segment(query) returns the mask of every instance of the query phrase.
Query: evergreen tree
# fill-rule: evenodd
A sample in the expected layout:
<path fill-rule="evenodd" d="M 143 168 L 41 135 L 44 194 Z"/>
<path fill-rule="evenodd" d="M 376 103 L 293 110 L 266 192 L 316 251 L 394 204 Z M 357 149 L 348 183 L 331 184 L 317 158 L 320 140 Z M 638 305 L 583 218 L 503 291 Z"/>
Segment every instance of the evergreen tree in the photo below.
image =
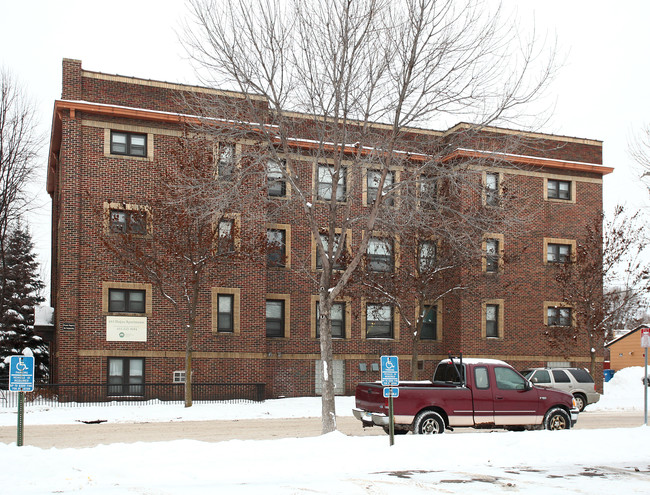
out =
<path fill-rule="evenodd" d="M 42 339 L 34 333 L 34 307 L 45 300 L 40 294 L 45 285 L 38 277 L 38 267 L 29 230 L 19 224 L 11 230 L 0 262 L 0 383 L 6 387 L 8 380 L 8 365 L 4 362 L 8 356 L 21 354 L 26 347 L 32 350 L 35 360 L 35 382 L 47 381 L 49 373 L 49 355 L 48 350 Z"/>

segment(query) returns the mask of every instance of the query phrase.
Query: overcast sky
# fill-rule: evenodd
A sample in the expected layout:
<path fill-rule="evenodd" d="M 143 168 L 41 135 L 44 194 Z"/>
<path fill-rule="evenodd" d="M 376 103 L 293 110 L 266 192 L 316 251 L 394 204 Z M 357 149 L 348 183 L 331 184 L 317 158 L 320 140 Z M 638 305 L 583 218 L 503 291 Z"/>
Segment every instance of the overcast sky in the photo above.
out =
<path fill-rule="evenodd" d="M 614 167 L 615 172 L 605 177 L 604 200 L 607 211 L 620 201 L 635 208 L 647 206 L 648 193 L 639 183 L 637 167 L 629 155 L 629 142 L 650 120 L 650 56 L 650 2 L 646 0 L 619 0 L 615 2 L 600 0 L 503 0 L 505 11 L 516 9 L 520 26 L 532 26 L 534 21 L 537 35 L 556 39 L 564 61 L 543 103 L 555 107 L 552 117 L 539 131 L 556 134 L 604 141 L 604 165 Z M 196 78 L 178 41 L 179 21 L 186 13 L 185 1 L 179 0 L 117 0 L 98 2 L 87 0 L 0 0 L 0 65 L 12 72 L 37 102 L 42 132 L 49 138 L 54 100 L 61 97 L 61 62 L 64 57 L 82 60 L 83 69 L 181 83 L 196 83 Z M 43 276 L 49 280 L 49 230 L 50 200 L 45 191 L 47 143 L 42 152 L 42 176 L 36 185 L 42 209 L 29 219 L 35 244 L 43 265 Z"/>

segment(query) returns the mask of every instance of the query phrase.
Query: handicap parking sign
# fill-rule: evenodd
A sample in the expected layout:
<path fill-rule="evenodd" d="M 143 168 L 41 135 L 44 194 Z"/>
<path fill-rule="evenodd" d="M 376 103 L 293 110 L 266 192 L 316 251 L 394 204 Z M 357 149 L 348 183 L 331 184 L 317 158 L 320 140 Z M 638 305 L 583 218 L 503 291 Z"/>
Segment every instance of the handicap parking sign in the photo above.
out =
<path fill-rule="evenodd" d="M 34 356 L 11 356 L 10 359 L 9 382 L 9 391 L 26 392 L 32 392 L 34 388 Z"/>
<path fill-rule="evenodd" d="M 382 386 L 387 387 L 395 387 L 399 385 L 399 361 L 397 356 L 381 356 L 381 380 Z"/>

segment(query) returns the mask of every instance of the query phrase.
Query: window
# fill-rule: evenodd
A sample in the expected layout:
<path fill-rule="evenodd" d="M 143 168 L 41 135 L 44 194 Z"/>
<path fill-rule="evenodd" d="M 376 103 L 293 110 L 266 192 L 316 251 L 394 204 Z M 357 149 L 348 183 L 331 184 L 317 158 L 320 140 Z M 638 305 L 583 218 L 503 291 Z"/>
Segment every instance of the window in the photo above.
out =
<path fill-rule="evenodd" d="M 234 227 L 235 223 L 234 219 L 222 219 L 219 223 L 218 229 L 217 252 L 222 253 L 234 252 L 235 248 L 235 242 Z"/>
<path fill-rule="evenodd" d="M 213 333 L 233 334 L 238 335 L 240 332 L 240 297 L 241 289 L 235 288 L 211 287 L 211 329 Z"/>
<path fill-rule="evenodd" d="M 346 192 L 347 184 L 346 177 L 347 171 L 346 167 L 341 167 L 338 171 L 339 176 L 335 184 L 334 181 L 335 168 L 333 166 L 318 164 L 317 191 L 317 199 L 322 200 L 331 200 L 334 187 L 336 185 L 336 191 L 335 196 L 337 201 L 346 201 Z"/>
<path fill-rule="evenodd" d="M 525 390 L 526 380 L 515 371 L 510 368 L 496 367 L 494 369 L 497 388 L 501 390 Z"/>
<path fill-rule="evenodd" d="M 344 269 L 341 257 L 345 257 L 346 254 L 345 249 L 341 251 L 339 258 L 334 261 L 333 269 L 338 270 Z M 319 270 L 323 268 L 322 264 L 322 260 L 316 247 L 314 255 L 315 257 L 315 267 Z M 328 234 L 320 234 L 320 237 L 326 256 L 328 251 Z M 334 234 L 334 241 L 332 249 L 332 256 L 334 256 L 338 249 L 340 237 L 340 234 Z"/>
<path fill-rule="evenodd" d="M 173 383 L 185 383 L 185 378 L 186 374 L 184 370 L 180 371 L 174 371 L 173 374 Z"/>
<path fill-rule="evenodd" d="M 500 256 L 499 251 L 499 239 L 488 238 L 485 242 L 485 258 L 486 262 L 485 271 L 489 273 L 496 273 L 499 269 Z"/>
<path fill-rule="evenodd" d="M 476 367 L 474 370 L 475 381 L 475 385 L 477 389 L 489 389 L 489 377 L 487 368 L 483 367 Z"/>
<path fill-rule="evenodd" d="M 571 308 L 565 307 L 547 307 L 547 326 L 572 326 L 572 313 Z"/>
<path fill-rule="evenodd" d="M 368 244 L 367 251 L 367 261 L 369 270 L 379 272 L 389 272 L 393 271 L 394 263 L 394 251 L 393 242 L 390 238 L 371 237 Z"/>
<path fill-rule="evenodd" d="M 431 270 L 435 267 L 437 256 L 437 243 L 434 241 L 423 241 L 419 243 L 418 250 L 418 268 L 420 273 L 423 273 L 427 271 Z"/>
<path fill-rule="evenodd" d="M 110 150 L 111 154 L 143 157 L 147 157 L 147 135 L 125 132 L 111 131 Z"/>
<path fill-rule="evenodd" d="M 235 145 L 231 144 L 220 144 L 219 147 L 217 169 L 218 178 L 219 177 L 225 180 L 230 180 L 233 176 L 235 169 Z"/>
<path fill-rule="evenodd" d="M 551 383 L 550 376 L 549 372 L 546 370 L 538 370 L 534 372 L 534 374 L 529 378 L 533 383 L 538 384 L 549 384 Z"/>
<path fill-rule="evenodd" d="M 391 305 L 371 304 L 366 304 L 366 338 L 394 338 L 393 317 L 393 309 Z"/>
<path fill-rule="evenodd" d="M 144 396 L 144 358 L 108 358 L 108 396 Z"/>
<path fill-rule="evenodd" d="M 485 309 L 485 315 L 486 337 L 491 338 L 499 338 L 499 305 L 495 304 L 486 304 Z"/>
<path fill-rule="evenodd" d="M 110 231 L 114 233 L 121 233 L 141 235 L 147 234 L 147 215 L 145 210 L 128 210 L 110 209 L 110 214 L 109 218 L 110 226 Z"/>
<path fill-rule="evenodd" d="M 594 381 L 590 374 L 584 369 L 580 368 L 571 369 L 567 370 L 579 383 L 594 383 Z"/>
<path fill-rule="evenodd" d="M 342 302 L 336 302 L 332 304 L 330 313 L 331 327 L 331 332 L 332 338 L 345 338 L 346 322 L 346 305 Z M 316 301 L 316 338 L 320 336 L 319 326 L 320 316 L 319 303 Z"/>
<path fill-rule="evenodd" d="M 420 335 L 421 340 L 438 340 L 437 329 L 438 309 L 437 305 L 429 305 L 424 307 L 423 312 L 423 322 Z"/>
<path fill-rule="evenodd" d="M 570 379 L 569 377 L 564 370 L 552 370 L 552 372 L 555 383 L 570 383 Z"/>
<path fill-rule="evenodd" d="M 367 170 L 366 175 L 366 204 L 371 205 L 377 200 L 378 189 L 381 179 L 382 172 L 378 170 Z M 383 188 L 383 194 L 387 193 L 392 187 L 395 182 L 395 173 L 391 171 L 388 171 L 385 178 Z M 389 197 L 384 200 L 385 204 L 392 206 L 394 203 L 394 198 Z"/>
<path fill-rule="evenodd" d="M 217 294 L 217 330 L 220 332 L 234 332 L 234 294 Z"/>
<path fill-rule="evenodd" d="M 485 204 L 491 206 L 499 206 L 499 188 L 500 186 L 499 181 L 499 173 L 486 173 L 485 178 Z"/>
<path fill-rule="evenodd" d="M 437 201 L 438 192 L 437 181 L 431 177 L 421 176 L 420 181 L 420 203 L 424 209 L 432 209 L 436 207 Z"/>
<path fill-rule="evenodd" d="M 285 335 L 284 331 L 285 325 L 285 300 L 266 300 L 266 337 L 284 337 Z"/>
<path fill-rule="evenodd" d="M 286 180 L 284 176 L 283 170 L 286 166 L 285 161 L 268 160 L 266 168 L 267 176 L 267 187 L 268 195 L 272 197 L 285 197 L 287 194 Z"/>
<path fill-rule="evenodd" d="M 548 263 L 568 263 L 571 259 L 571 244 L 563 244 L 549 243 L 547 246 L 547 259 L 546 257 Z"/>
<path fill-rule="evenodd" d="M 267 266 L 272 267 L 286 267 L 286 231 L 282 229 L 267 229 Z"/>
<path fill-rule="evenodd" d="M 571 181 L 558 180 L 552 179 L 547 179 L 547 198 L 552 199 L 571 200 Z"/>
<path fill-rule="evenodd" d="M 145 313 L 146 292 L 145 290 L 123 289 L 112 288 L 108 290 L 109 299 L 108 310 L 110 312 L 139 313 Z"/>

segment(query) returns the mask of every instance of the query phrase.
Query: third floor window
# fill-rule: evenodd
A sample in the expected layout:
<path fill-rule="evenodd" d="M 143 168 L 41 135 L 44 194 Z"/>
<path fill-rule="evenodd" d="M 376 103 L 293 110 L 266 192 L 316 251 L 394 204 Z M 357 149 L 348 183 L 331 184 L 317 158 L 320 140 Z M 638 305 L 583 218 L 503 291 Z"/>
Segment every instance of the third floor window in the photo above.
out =
<path fill-rule="evenodd" d="M 123 155 L 141 157 L 147 157 L 147 138 L 146 134 L 140 134 L 125 132 L 112 131 L 110 149 L 111 154 Z"/>

